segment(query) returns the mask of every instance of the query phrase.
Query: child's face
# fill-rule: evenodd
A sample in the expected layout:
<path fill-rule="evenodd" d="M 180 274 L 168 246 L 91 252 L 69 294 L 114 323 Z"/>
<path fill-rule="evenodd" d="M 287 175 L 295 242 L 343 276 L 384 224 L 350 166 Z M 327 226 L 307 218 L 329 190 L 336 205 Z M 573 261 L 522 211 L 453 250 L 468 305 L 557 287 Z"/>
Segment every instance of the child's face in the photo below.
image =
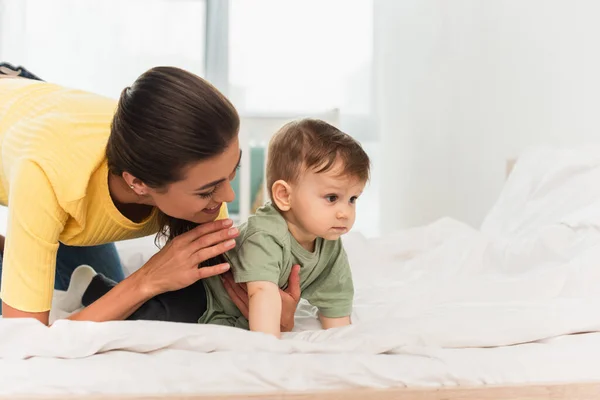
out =
<path fill-rule="evenodd" d="M 305 234 L 331 240 L 335 240 L 350 230 L 355 222 L 356 202 L 365 187 L 365 183 L 356 178 L 345 175 L 340 175 L 341 169 L 334 166 L 330 171 L 319 173 L 308 171 L 304 172 L 297 183 L 293 186 L 291 208 L 296 224 Z"/>

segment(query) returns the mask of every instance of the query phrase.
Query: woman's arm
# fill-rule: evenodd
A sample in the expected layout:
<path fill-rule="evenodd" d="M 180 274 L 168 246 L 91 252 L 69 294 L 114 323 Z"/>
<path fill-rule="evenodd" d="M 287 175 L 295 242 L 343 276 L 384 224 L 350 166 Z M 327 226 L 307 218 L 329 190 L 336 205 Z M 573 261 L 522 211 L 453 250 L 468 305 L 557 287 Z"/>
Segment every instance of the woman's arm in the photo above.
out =
<path fill-rule="evenodd" d="M 101 298 L 80 311 L 68 317 L 69 320 L 92 321 L 99 322 L 115 320 L 123 320 L 128 317 L 147 301 L 156 295 L 145 289 L 143 279 L 135 273 L 130 276 L 118 284 Z"/>
<path fill-rule="evenodd" d="M 238 235 L 237 229 L 230 230 L 233 221 L 227 219 L 204 224 L 178 237 L 171 241 L 148 261 L 143 267 L 118 284 L 105 295 L 81 311 L 68 318 L 72 320 L 107 321 L 125 319 L 151 298 L 165 292 L 177 290 L 188 286 L 199 280 L 226 272 L 229 268 L 229 264 L 221 264 L 210 267 L 197 268 L 200 263 L 223 253 L 232 248 L 235 244 L 234 238 Z"/>
<path fill-rule="evenodd" d="M 143 282 L 134 274 L 129 277 L 117 285 L 103 297 L 89 306 L 67 318 L 71 320 L 82 320 L 100 322 L 114 320 L 121 320 L 125 319 L 134 312 L 145 302 L 151 298 L 152 294 L 144 289 Z M 2 305 L 3 318 L 34 318 L 47 325 L 49 324 L 49 311 L 33 313 L 21 311 L 3 302 Z"/>
<path fill-rule="evenodd" d="M 229 264 L 222 264 L 210 267 L 197 268 L 200 263 L 221 254 L 235 246 L 234 238 L 238 235 L 237 229 L 231 230 L 232 220 L 221 220 L 201 225 L 171 241 L 148 261 L 143 267 L 117 285 L 105 295 L 89 306 L 77 313 L 70 316 L 70 320 L 82 320 L 99 322 L 125 319 L 134 312 L 146 301 L 159 294 L 180 289 L 188 286 L 201 279 L 220 274 L 229 270 Z M 48 325 L 48 312 L 34 313 L 21 311 L 3 303 L 3 313 L 6 318 L 24 317 L 35 318 Z"/>
<path fill-rule="evenodd" d="M 10 306 L 3 301 L 2 302 L 2 318 L 32 318 L 36 319 L 46 325 L 48 325 L 49 319 L 49 311 L 41 312 L 27 312 L 19 310 Z"/>
<path fill-rule="evenodd" d="M 10 188 L 8 202 L 8 222 L 2 260 L 2 275 L 1 296 L 3 303 L 3 318 L 35 318 L 42 322 L 47 323 L 52 300 L 54 284 L 54 274 L 59 237 L 69 216 L 59 205 L 53 187 L 41 167 L 32 161 L 25 159 L 11 166 Z"/>

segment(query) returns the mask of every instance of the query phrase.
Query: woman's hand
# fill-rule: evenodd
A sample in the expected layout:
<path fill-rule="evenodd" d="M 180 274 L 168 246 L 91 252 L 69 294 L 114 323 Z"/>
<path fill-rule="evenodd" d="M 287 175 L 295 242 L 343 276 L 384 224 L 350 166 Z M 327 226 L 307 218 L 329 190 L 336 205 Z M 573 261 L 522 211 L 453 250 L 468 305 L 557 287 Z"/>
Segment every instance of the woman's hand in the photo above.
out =
<path fill-rule="evenodd" d="M 288 286 L 285 291 L 279 290 L 282 302 L 281 321 L 281 332 L 290 332 L 294 326 L 294 318 L 298 303 L 299 303 L 301 294 L 299 273 L 300 265 L 294 265 L 290 274 L 288 282 Z M 246 284 L 239 284 L 235 283 L 233 276 L 230 271 L 222 275 L 223 283 L 227 293 L 243 315 L 248 319 L 249 313 L 249 301 Z"/>
<path fill-rule="evenodd" d="M 229 264 L 220 264 L 215 266 L 199 268 L 200 263 L 223 253 L 235 247 L 235 238 L 239 233 L 237 229 L 232 227 L 232 222 L 229 218 L 200 225 L 186 233 L 178 236 L 169 242 L 142 267 L 134 273 L 142 289 L 150 298 L 159 294 L 180 289 L 188 286 L 201 279 L 220 274 L 229 269 Z"/>

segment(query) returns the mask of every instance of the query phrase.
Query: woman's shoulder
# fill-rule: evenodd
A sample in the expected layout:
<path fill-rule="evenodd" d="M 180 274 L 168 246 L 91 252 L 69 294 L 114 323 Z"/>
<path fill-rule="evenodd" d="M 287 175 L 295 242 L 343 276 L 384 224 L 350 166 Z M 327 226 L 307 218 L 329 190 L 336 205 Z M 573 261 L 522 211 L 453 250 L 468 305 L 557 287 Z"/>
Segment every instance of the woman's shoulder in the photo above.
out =
<path fill-rule="evenodd" d="M 6 113 L 0 120 L 1 150 L 2 174 L 7 177 L 11 176 L 11 170 L 24 160 L 34 163 L 42 169 L 57 192 L 66 201 L 71 201 L 83 196 L 91 176 L 105 159 L 105 150 L 110 132 L 110 126 L 116 103 L 96 95 L 55 85 L 34 82 L 27 83 L 9 108 L 5 103 Z"/>
<path fill-rule="evenodd" d="M 3 119 L 8 114 L 13 113 L 22 118 L 35 118 L 40 115 L 49 114 L 74 113 L 80 112 L 89 113 L 89 108 L 102 109 L 108 108 L 113 114 L 117 104 L 117 100 L 87 91 L 70 87 L 47 82 L 25 79 L 0 79 L 0 107 L 3 111 Z"/>

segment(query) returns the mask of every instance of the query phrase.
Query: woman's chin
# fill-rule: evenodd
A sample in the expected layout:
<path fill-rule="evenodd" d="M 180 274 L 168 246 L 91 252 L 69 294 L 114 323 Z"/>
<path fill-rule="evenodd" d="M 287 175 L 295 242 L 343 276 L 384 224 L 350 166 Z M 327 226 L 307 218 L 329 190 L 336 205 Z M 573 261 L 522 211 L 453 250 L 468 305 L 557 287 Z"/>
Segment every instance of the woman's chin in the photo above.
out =
<path fill-rule="evenodd" d="M 197 224 L 204 224 L 216 220 L 218 216 L 218 214 L 208 214 L 200 212 L 202 213 L 195 215 L 191 221 Z"/>
<path fill-rule="evenodd" d="M 195 214 L 189 215 L 177 215 L 167 214 L 174 218 L 191 222 L 197 224 L 203 224 L 214 221 L 219 217 L 219 213 L 210 214 L 202 211 Z"/>

